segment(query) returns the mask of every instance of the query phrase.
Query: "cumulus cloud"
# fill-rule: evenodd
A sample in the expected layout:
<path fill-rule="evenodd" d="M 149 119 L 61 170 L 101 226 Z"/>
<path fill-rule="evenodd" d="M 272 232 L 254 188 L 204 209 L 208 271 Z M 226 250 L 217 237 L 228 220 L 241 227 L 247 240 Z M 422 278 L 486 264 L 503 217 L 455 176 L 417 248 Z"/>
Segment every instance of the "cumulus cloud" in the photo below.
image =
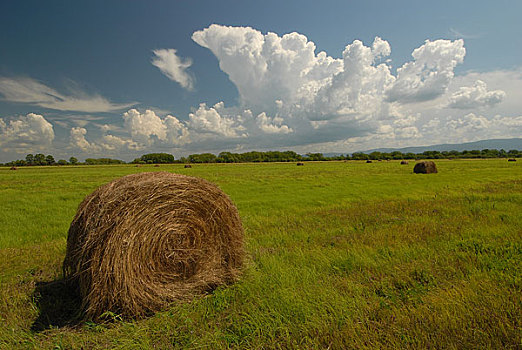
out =
<path fill-rule="evenodd" d="M 500 90 L 488 91 L 486 83 L 480 80 L 476 80 L 473 86 L 464 86 L 459 88 L 459 90 L 452 94 L 450 98 L 449 107 L 461 109 L 469 109 L 481 107 L 491 107 L 500 103 L 505 98 L 506 94 L 504 91 Z"/>
<path fill-rule="evenodd" d="M 130 150 L 139 151 L 144 149 L 144 147 L 131 139 L 127 139 L 109 134 L 103 136 L 100 144 L 103 149 L 107 151 L 112 152 L 124 150 Z"/>
<path fill-rule="evenodd" d="M 209 27 L 193 34 L 192 39 L 198 44 L 211 50 L 218 59 L 220 67 L 237 87 L 242 103 L 249 106 L 260 106 L 264 108 L 271 105 L 275 105 L 275 100 L 293 102 L 308 90 L 316 89 L 334 74 L 341 70 L 342 62 L 328 56 L 323 52 L 315 55 L 315 44 L 307 40 L 306 36 L 296 33 L 287 34 L 280 37 L 274 33 L 263 34 L 257 30 L 249 27 L 230 27 L 213 24 Z"/>
<path fill-rule="evenodd" d="M 152 61 L 153 65 L 159 68 L 161 72 L 171 80 L 177 82 L 184 88 L 192 91 L 194 83 L 194 78 L 187 70 L 192 64 L 191 58 L 183 59 L 176 55 L 177 50 L 173 49 L 160 49 L 158 50 L 152 50 L 155 56 Z"/>
<path fill-rule="evenodd" d="M 434 41 L 426 40 L 425 44 L 413 51 L 412 56 L 414 60 L 406 63 L 401 67 L 397 69 L 397 79 L 387 92 L 387 101 L 416 102 L 430 100 L 435 98 L 446 92 L 449 84 L 454 76 L 454 69 L 456 65 L 463 62 L 466 51 L 464 47 L 464 41 L 460 39 L 455 41 L 445 40 L 436 40 Z"/>
<path fill-rule="evenodd" d="M 12 102 L 26 103 L 46 108 L 62 111 L 73 111 L 93 113 L 94 112 L 109 112 L 116 111 L 131 107 L 136 104 L 136 102 L 120 104 L 116 104 L 99 95 L 95 94 L 90 95 L 76 88 L 72 89 L 69 95 L 63 94 L 34 79 L 28 78 L 14 78 L 0 77 L 0 92 L 4 97 L 5 100 Z"/>
<path fill-rule="evenodd" d="M 235 115 L 225 116 L 220 114 L 220 111 L 224 109 L 224 105 L 221 101 L 212 107 L 208 108 L 205 103 L 200 104 L 199 108 L 194 112 L 189 114 L 188 126 L 196 132 L 204 134 L 214 134 L 230 138 L 234 138 L 248 136 L 243 132 L 246 128 L 242 125 L 243 120 L 241 115 Z"/>
<path fill-rule="evenodd" d="M 256 136 L 256 128 L 266 135 L 287 134 L 286 144 L 310 143 L 334 141 L 357 134 L 378 133 L 380 126 L 389 125 L 399 137 L 418 137 L 420 133 L 417 125 L 394 125 L 394 120 L 404 123 L 401 112 L 406 104 L 436 99 L 445 93 L 454 75 L 454 67 L 463 61 L 465 54 L 462 40 L 445 40 L 427 41 L 413 52 L 413 61 L 406 63 L 397 70 L 397 75 L 392 74 L 387 58 L 392 52 L 388 42 L 377 36 L 369 47 L 357 40 L 346 46 L 340 59 L 330 57 L 324 52 L 316 53 L 316 45 L 301 34 L 291 33 L 281 36 L 270 32 L 266 34 L 249 27 L 228 27 L 214 24 L 193 34 L 192 38 L 198 44 L 211 50 L 218 59 L 220 67 L 237 87 L 240 99 L 241 109 L 251 111 L 256 116 L 254 124 L 248 123 L 248 118 L 242 118 L 250 139 Z M 211 110 L 217 121 L 230 116 L 219 112 L 220 118 Z M 272 142 L 268 136 L 266 143 Z"/>
<path fill-rule="evenodd" d="M 131 135 L 133 140 L 139 143 L 147 145 L 153 144 L 156 140 L 166 142 L 175 145 L 181 145 L 189 142 L 190 138 L 189 132 L 186 126 L 182 123 L 174 116 L 168 115 L 163 119 L 158 116 L 153 110 L 147 110 L 143 113 L 141 113 L 135 109 L 131 109 L 123 114 L 124 127 Z"/>
<path fill-rule="evenodd" d="M 264 132 L 270 134 L 288 134 L 294 131 L 286 125 L 283 125 L 283 118 L 279 117 L 275 117 L 271 118 L 267 116 L 265 112 L 261 112 L 256 118 L 256 122 L 260 129 Z"/>
<path fill-rule="evenodd" d="M 109 134 L 104 134 L 98 141 L 89 141 L 86 139 L 87 131 L 85 128 L 79 127 L 73 127 L 70 131 L 70 145 L 73 149 L 78 150 L 91 156 L 96 155 L 102 155 L 108 153 L 114 153 L 128 150 L 139 151 L 144 149 L 144 147 L 131 139 L 124 138 Z"/>
<path fill-rule="evenodd" d="M 131 109 L 123 114 L 124 126 L 127 131 L 129 131 L 133 139 L 141 143 L 150 144 L 152 143 L 152 138 L 155 137 L 160 140 L 164 140 L 166 137 L 166 127 L 162 119 L 155 114 L 152 110 L 146 110 L 144 114 L 135 109 Z"/>
<path fill-rule="evenodd" d="M 85 135 L 87 134 L 87 130 L 82 127 L 73 127 L 70 131 L 70 144 L 75 148 L 77 148 L 86 153 L 92 153 L 97 154 L 101 150 L 100 146 L 94 143 L 90 143 L 90 142 L 86 140 Z"/>
<path fill-rule="evenodd" d="M 50 123 L 41 115 L 30 113 L 25 116 L 21 116 L 8 122 L 0 118 L 0 145 L 4 151 L 13 151 L 18 153 L 31 152 L 36 149 L 40 150 L 44 150 L 50 147 L 53 141 L 55 136 L 52 124 Z"/>

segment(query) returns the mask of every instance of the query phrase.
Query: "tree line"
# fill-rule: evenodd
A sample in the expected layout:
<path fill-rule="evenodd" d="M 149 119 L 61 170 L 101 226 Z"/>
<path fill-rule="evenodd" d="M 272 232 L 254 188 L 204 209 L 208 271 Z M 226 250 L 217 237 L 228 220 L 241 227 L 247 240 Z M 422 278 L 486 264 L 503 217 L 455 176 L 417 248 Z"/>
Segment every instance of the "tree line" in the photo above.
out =
<path fill-rule="evenodd" d="M 52 155 L 39 154 L 32 155 L 34 154 L 27 154 L 25 159 L 21 159 L 5 163 L 0 165 L 11 166 L 43 166 L 66 165 L 89 165 L 112 164 L 125 164 L 125 162 L 121 160 L 114 159 L 108 158 L 87 158 L 84 162 L 80 162 L 76 157 L 72 156 L 68 160 L 60 159 L 57 162 Z"/>
<path fill-rule="evenodd" d="M 426 159 L 452 159 L 463 158 L 467 159 L 480 158 L 522 158 L 522 151 L 516 150 L 510 150 L 482 149 L 484 150 L 444 151 L 425 151 L 421 153 L 403 153 L 399 151 L 387 152 L 373 152 L 369 153 L 357 152 L 350 154 L 331 156 L 327 156 L 320 153 L 309 153 L 302 155 L 292 151 L 271 151 L 263 152 L 255 151 L 240 153 L 222 152 L 217 155 L 210 153 L 192 154 L 186 157 L 175 159 L 174 155 L 166 153 L 149 153 L 133 160 L 130 164 L 163 164 L 186 163 L 234 163 L 257 162 L 290 162 L 313 161 L 352 160 L 403 160 Z M 61 159 L 56 162 L 52 155 L 40 154 L 27 154 L 25 159 L 16 160 L 3 164 L 7 166 L 70 165 L 94 165 L 117 164 L 126 164 L 122 160 L 107 158 L 88 158 L 83 162 L 79 162 L 77 158 L 73 156 L 67 160 Z"/>

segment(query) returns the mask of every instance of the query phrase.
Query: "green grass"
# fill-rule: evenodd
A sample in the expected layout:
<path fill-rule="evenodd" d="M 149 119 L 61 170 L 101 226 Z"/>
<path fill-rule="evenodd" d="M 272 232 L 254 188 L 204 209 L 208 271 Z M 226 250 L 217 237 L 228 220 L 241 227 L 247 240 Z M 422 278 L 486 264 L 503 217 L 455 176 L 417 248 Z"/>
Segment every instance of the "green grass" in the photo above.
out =
<path fill-rule="evenodd" d="M 437 161 L 439 174 L 412 175 L 413 164 L 400 166 L 397 162 L 340 162 L 306 163 L 304 167 L 287 164 L 269 164 L 198 165 L 186 170 L 182 165 L 155 167 L 110 166 L 22 168 L 15 172 L 0 167 L 0 326 L 0 348 L 136 348 L 429 348 L 522 348 L 522 166 L 502 160 Z M 60 281 L 68 227 L 81 200 L 98 186 L 114 178 L 139 171 L 169 171 L 202 177 L 219 185 L 237 203 L 245 229 L 248 262 L 241 282 L 185 304 L 174 304 L 171 308 L 144 320 L 123 321 L 113 314 L 114 321 L 106 324 L 85 323 L 74 327 L 64 326 L 75 303 L 64 291 Z"/>

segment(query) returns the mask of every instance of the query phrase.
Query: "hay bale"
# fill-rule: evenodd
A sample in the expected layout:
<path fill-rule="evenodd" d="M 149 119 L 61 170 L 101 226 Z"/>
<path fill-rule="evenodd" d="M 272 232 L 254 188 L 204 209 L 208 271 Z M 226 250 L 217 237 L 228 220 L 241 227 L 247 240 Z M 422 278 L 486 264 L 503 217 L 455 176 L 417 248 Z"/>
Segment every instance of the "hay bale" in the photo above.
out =
<path fill-rule="evenodd" d="M 198 178 L 164 172 L 127 175 L 100 187 L 82 201 L 69 229 L 66 256 L 63 264 L 64 274 L 68 282 L 77 288 L 81 297 L 85 319 L 99 319 L 102 313 L 109 311 L 128 317 L 142 317 L 164 308 L 171 302 L 189 300 L 195 295 L 208 292 L 220 285 L 234 282 L 239 276 L 244 257 L 243 242 L 243 230 L 237 209 L 228 196 L 212 183 Z"/>
<path fill-rule="evenodd" d="M 18 169 L 14 166 L 13 166 L 9 169 L 12 170 L 16 170 Z"/>
<path fill-rule="evenodd" d="M 185 168 L 191 168 L 193 167 L 189 164 L 185 164 L 184 167 Z"/>
<path fill-rule="evenodd" d="M 408 165 L 408 161 L 403 160 L 403 161 L 400 162 L 401 165 Z"/>
<path fill-rule="evenodd" d="M 366 163 L 372 163 L 372 161 L 370 160 L 366 160 Z"/>
<path fill-rule="evenodd" d="M 300 162 L 299 163 L 298 161 L 297 166 L 304 166 L 304 163 Z"/>
<path fill-rule="evenodd" d="M 159 164 L 155 164 L 154 167 L 160 167 L 160 165 Z"/>
<path fill-rule="evenodd" d="M 413 172 L 417 174 L 421 173 L 424 174 L 436 173 L 438 172 L 435 164 L 433 161 L 422 161 L 417 163 L 416 163 L 414 167 Z"/>
<path fill-rule="evenodd" d="M 511 158 L 507 160 L 510 162 L 516 162 L 516 159 L 515 158 Z"/>

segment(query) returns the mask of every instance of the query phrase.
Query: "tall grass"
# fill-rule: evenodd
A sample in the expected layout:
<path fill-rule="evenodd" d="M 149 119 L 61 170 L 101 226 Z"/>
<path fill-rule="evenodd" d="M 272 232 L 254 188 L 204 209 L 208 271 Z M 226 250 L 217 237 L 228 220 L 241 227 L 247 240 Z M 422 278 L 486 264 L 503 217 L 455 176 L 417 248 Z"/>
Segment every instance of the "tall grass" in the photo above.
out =
<path fill-rule="evenodd" d="M 518 348 L 522 346 L 521 321 L 522 263 L 522 166 L 501 160 L 437 161 L 438 174 L 416 175 L 412 173 L 413 164 L 404 167 L 395 162 L 341 162 L 307 163 L 303 168 L 290 164 L 212 164 L 185 169 L 180 165 L 135 168 L 130 166 L 26 168 L 16 171 L 0 170 L 0 321 L 0 347 L 44 348 L 367 348 Z M 66 326 L 70 299 L 62 293 L 59 282 L 68 226 L 80 201 L 96 187 L 116 177 L 139 171 L 171 171 L 203 177 L 218 184 L 237 204 L 244 224 L 249 261 L 241 282 L 189 303 L 172 305 L 170 309 L 140 321 L 120 320 L 116 314 L 112 323 Z"/>

